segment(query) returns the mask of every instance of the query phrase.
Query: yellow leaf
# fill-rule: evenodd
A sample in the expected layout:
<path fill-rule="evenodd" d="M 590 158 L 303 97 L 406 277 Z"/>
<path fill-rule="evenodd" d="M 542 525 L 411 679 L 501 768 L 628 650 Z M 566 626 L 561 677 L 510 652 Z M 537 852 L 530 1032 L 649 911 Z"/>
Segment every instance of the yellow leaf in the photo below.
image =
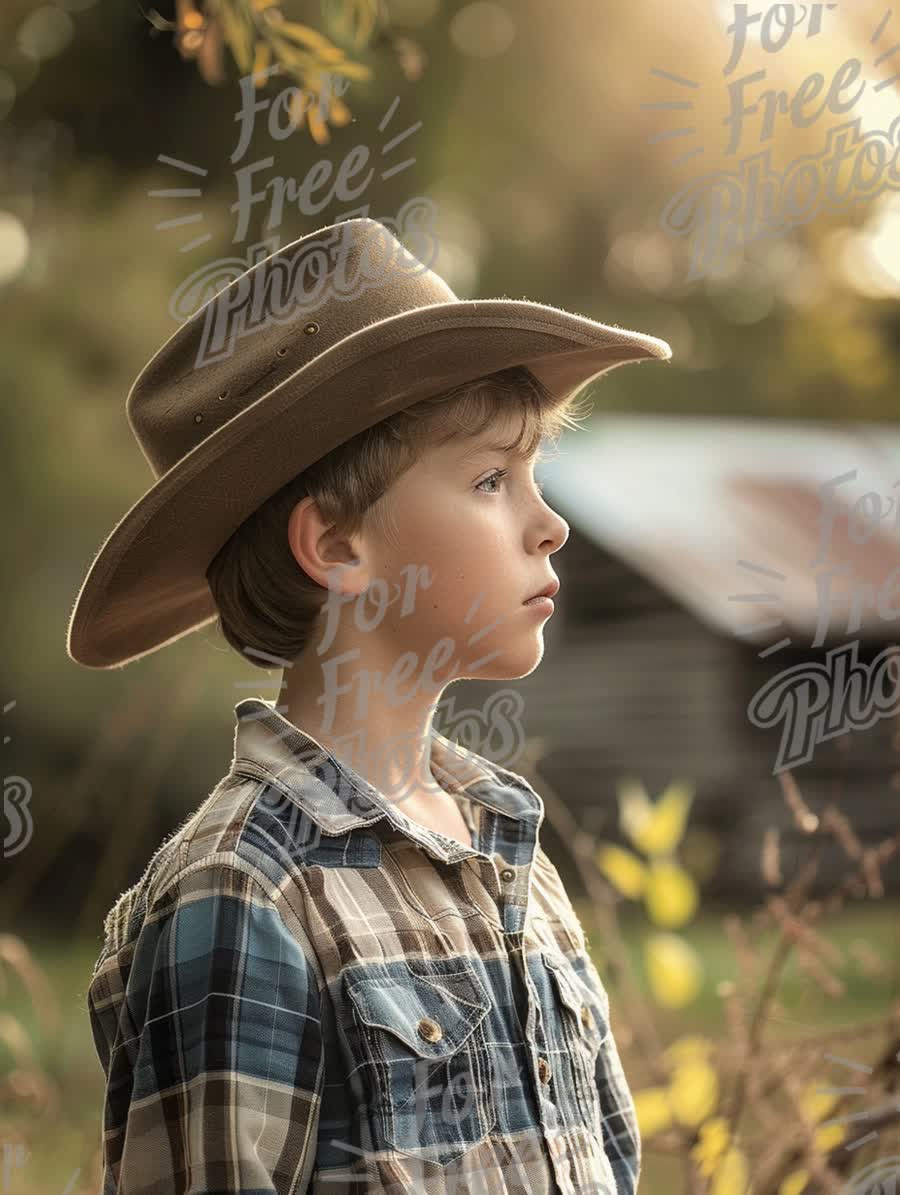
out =
<path fill-rule="evenodd" d="M 331 72 L 333 74 L 345 75 L 349 78 L 362 81 L 366 81 L 370 79 L 372 73 L 370 68 L 362 64 L 347 62 L 342 62 L 332 67 Z"/>
<path fill-rule="evenodd" d="M 676 848 L 684 833 L 688 814 L 693 798 L 693 788 L 687 784 L 674 782 L 663 793 L 654 806 L 652 817 L 642 832 L 640 845 L 648 855 L 669 854 Z"/>
<path fill-rule="evenodd" d="M 269 67 L 271 62 L 271 51 L 269 46 L 264 40 L 257 43 L 252 73 L 253 77 L 254 87 L 257 89 L 264 86 L 268 77 L 265 73 Z"/>
<path fill-rule="evenodd" d="M 681 1063 L 675 1070 L 670 1088 L 670 1099 L 675 1117 L 681 1123 L 690 1127 L 696 1127 L 712 1115 L 718 1103 L 719 1091 L 719 1084 L 717 1072 L 707 1061 L 697 1059 Z"/>
<path fill-rule="evenodd" d="M 645 876 L 645 866 L 639 858 L 628 850 L 612 844 L 599 847 L 596 857 L 597 864 L 600 870 L 621 893 L 627 897 L 634 899 L 640 896 L 644 888 Z"/>
<path fill-rule="evenodd" d="M 344 51 L 337 47 L 333 47 L 329 50 L 323 50 L 319 52 L 319 57 L 322 62 L 329 66 L 338 63 L 342 63 L 345 57 Z"/>
<path fill-rule="evenodd" d="M 230 0 L 216 0 L 210 5 L 211 9 L 219 18 L 224 38 L 231 50 L 237 65 L 242 74 L 247 74 L 252 70 L 255 46 L 254 32 L 250 25 L 245 11 L 239 6 L 233 6 Z"/>
<path fill-rule="evenodd" d="M 700 1125 L 698 1142 L 691 1150 L 691 1155 L 703 1175 L 710 1178 L 730 1142 L 730 1132 L 728 1123 L 723 1117 L 715 1117 Z"/>
<path fill-rule="evenodd" d="M 805 1085 L 799 1099 L 800 1106 L 804 1114 L 813 1122 L 818 1122 L 830 1113 L 837 1103 L 839 1097 L 832 1092 L 824 1091 L 818 1083 L 810 1083 Z"/>
<path fill-rule="evenodd" d="M 623 833 L 633 842 L 635 835 L 652 815 L 652 809 L 646 789 L 639 780 L 627 779 L 620 782 L 618 789 L 620 827 Z"/>
<path fill-rule="evenodd" d="M 664 1058 L 672 1068 L 684 1062 L 708 1058 L 714 1047 L 712 1040 L 698 1035 L 686 1035 L 677 1039 L 667 1047 L 663 1054 Z"/>
<path fill-rule="evenodd" d="M 809 1178 L 808 1172 L 804 1169 L 798 1169 L 789 1173 L 782 1181 L 778 1189 L 778 1195 L 800 1195 L 807 1185 Z"/>
<path fill-rule="evenodd" d="M 817 1148 L 823 1152 L 828 1152 L 843 1141 L 846 1135 L 845 1126 L 838 1124 L 829 1124 L 816 1129 L 814 1136 L 814 1142 Z"/>
<path fill-rule="evenodd" d="M 645 902 L 648 914 L 656 924 L 669 928 L 678 928 L 690 920 L 696 911 L 698 900 L 698 891 L 693 878 L 676 861 L 655 859 L 651 862 L 644 889 Z"/>
<path fill-rule="evenodd" d="M 669 1127 L 672 1122 L 672 1110 L 669 1102 L 666 1087 L 653 1087 L 634 1092 L 633 1097 L 639 1130 L 642 1137 L 648 1137 Z"/>
<path fill-rule="evenodd" d="M 328 131 L 327 125 L 322 119 L 318 110 L 318 104 L 309 109 L 307 116 L 310 131 L 317 144 L 322 145 L 327 145 L 330 141 L 330 135 Z"/>
<path fill-rule="evenodd" d="M 341 98 L 337 96 L 332 96 L 331 101 L 329 119 L 336 127 L 342 127 L 351 121 L 351 112 Z"/>
<path fill-rule="evenodd" d="M 639 781 L 629 780 L 619 785 L 620 821 L 623 831 L 635 846 L 650 856 L 672 854 L 684 834 L 687 817 L 693 798 L 693 787 L 686 782 L 672 782 L 661 795 L 655 804 L 650 802 L 644 787 Z"/>
<path fill-rule="evenodd" d="M 717 1167 L 711 1188 L 710 1195 L 746 1195 L 749 1178 L 749 1168 L 744 1154 L 738 1149 L 732 1146 L 726 1153 Z"/>
<path fill-rule="evenodd" d="M 288 38 L 298 44 L 305 46 L 321 57 L 328 54 L 337 54 L 340 59 L 344 54 L 326 38 L 308 26 L 294 22 L 284 20 L 279 22 L 273 29 L 277 34 Z"/>
<path fill-rule="evenodd" d="M 289 114 L 291 127 L 296 130 L 304 123 L 306 116 L 306 109 L 308 104 L 316 101 L 316 97 L 311 96 L 306 90 L 297 89 L 291 98 L 289 106 Z"/>
<path fill-rule="evenodd" d="M 358 25 L 354 40 L 354 47 L 358 50 L 365 46 L 369 39 L 376 23 L 377 5 L 370 0 L 357 0 L 356 7 Z"/>
<path fill-rule="evenodd" d="M 644 948 L 645 964 L 651 988 L 658 1003 L 667 1007 L 682 1007 L 696 998 L 701 986 L 703 972 L 698 956 L 691 946 L 676 934 L 656 934 L 646 942 Z"/>

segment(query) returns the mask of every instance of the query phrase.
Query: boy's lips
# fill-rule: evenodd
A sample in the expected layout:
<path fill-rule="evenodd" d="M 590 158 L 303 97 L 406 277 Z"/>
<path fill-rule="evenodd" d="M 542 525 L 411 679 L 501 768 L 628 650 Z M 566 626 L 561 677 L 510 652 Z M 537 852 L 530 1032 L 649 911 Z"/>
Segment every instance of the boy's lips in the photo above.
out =
<path fill-rule="evenodd" d="M 539 597 L 548 597 L 552 598 L 558 591 L 560 587 L 559 581 L 555 577 L 540 591 L 533 594 L 528 598 L 524 599 L 525 603 Z"/>

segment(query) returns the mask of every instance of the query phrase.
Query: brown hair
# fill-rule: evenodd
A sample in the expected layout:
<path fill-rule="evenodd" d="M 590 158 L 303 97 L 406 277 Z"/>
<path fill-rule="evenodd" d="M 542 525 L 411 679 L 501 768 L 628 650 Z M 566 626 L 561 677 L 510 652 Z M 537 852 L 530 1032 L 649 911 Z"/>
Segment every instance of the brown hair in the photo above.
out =
<path fill-rule="evenodd" d="M 282 487 L 245 520 L 220 549 L 205 572 L 218 612 L 217 627 L 234 650 L 263 669 L 296 658 L 310 641 L 328 591 L 302 570 L 290 550 L 287 533 L 288 518 L 295 505 L 308 495 L 315 499 L 325 520 L 350 536 L 370 522 L 388 540 L 395 543 L 395 531 L 382 500 L 389 489 L 414 463 L 425 448 L 443 445 L 452 439 L 478 435 L 500 416 L 513 412 L 522 415 L 522 427 L 509 449 L 528 458 L 545 438 L 556 443 L 564 427 L 579 427 L 569 413 L 578 409 L 573 395 L 561 402 L 525 366 L 514 366 L 460 385 L 450 391 L 421 400 L 373 425 L 319 459 Z"/>

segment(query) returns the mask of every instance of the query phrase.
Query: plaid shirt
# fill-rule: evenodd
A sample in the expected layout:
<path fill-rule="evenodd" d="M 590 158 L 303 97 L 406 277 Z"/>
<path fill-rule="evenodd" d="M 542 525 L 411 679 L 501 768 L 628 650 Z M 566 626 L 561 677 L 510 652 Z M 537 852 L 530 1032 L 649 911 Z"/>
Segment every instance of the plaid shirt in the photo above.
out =
<path fill-rule="evenodd" d="M 105 940 L 87 991 L 91 1028 L 106 1078 L 103 1144 L 103 1195 L 339 1195 L 352 1193 L 633 1195 L 642 1160 L 634 1107 L 609 1025 L 609 1000 L 559 876 L 538 842 L 544 802 L 524 779 L 432 731 L 431 768 L 436 779 L 455 796 L 474 833 L 473 847 L 425 828 L 260 698 L 247 698 L 236 704 L 235 754 L 230 769 L 198 809 L 153 855 L 141 879 L 118 898 L 105 920 Z"/>

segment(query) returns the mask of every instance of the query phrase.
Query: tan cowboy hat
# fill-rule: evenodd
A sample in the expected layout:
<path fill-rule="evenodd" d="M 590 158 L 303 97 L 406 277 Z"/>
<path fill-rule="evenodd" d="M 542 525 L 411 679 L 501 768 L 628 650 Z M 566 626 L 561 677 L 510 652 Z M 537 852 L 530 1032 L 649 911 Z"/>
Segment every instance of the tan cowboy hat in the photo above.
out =
<path fill-rule="evenodd" d="M 525 365 L 562 401 L 598 375 L 626 362 L 673 355 L 665 340 L 597 322 L 549 305 L 509 299 L 459 300 L 447 284 L 378 221 L 361 217 L 321 228 L 255 263 L 191 315 L 151 358 L 133 383 L 125 404 L 129 424 L 154 474 L 154 483 L 120 520 L 98 550 L 76 598 L 68 626 L 67 653 L 77 663 L 100 670 L 123 666 L 215 620 L 217 613 L 205 574 L 214 556 L 243 521 L 280 488 L 335 447 L 402 408 L 461 383 L 513 365 Z"/>

